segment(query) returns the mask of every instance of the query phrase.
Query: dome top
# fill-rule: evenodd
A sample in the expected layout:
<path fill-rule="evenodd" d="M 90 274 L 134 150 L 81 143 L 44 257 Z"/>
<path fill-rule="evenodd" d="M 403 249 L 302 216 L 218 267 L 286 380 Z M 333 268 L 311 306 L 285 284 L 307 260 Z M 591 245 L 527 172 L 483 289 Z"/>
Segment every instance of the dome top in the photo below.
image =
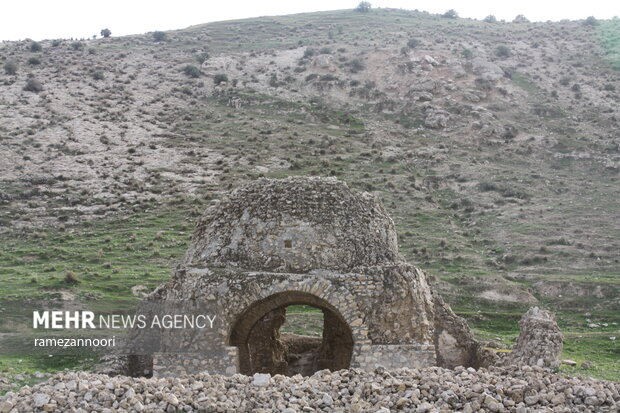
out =
<path fill-rule="evenodd" d="M 344 183 L 333 178 L 312 178 L 290 177 L 286 179 L 260 179 L 239 187 L 206 211 L 199 221 L 184 262 L 185 266 L 207 265 L 224 266 L 231 265 L 253 270 L 296 272 L 306 272 L 313 269 L 350 270 L 356 267 L 376 265 L 399 261 L 396 234 L 393 223 L 380 201 L 373 195 L 352 190 Z"/>

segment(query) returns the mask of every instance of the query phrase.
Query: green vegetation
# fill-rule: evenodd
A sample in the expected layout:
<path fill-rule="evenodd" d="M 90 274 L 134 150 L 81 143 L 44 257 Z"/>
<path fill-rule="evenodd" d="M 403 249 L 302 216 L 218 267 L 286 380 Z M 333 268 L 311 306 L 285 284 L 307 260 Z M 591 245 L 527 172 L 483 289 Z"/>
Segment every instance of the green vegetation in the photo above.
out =
<path fill-rule="evenodd" d="M 458 13 L 453 9 L 449 9 L 451 10 L 448 10 L 442 14 L 442 17 L 451 19 L 455 19 L 458 18 Z"/>
<path fill-rule="evenodd" d="M 603 20 L 598 22 L 597 29 L 599 38 L 605 51 L 606 57 L 609 62 L 614 69 L 620 70 L 620 19 L 615 18 L 610 20 Z"/>
<path fill-rule="evenodd" d="M 35 41 L 30 44 L 29 50 L 32 52 L 39 52 L 43 49 L 42 48 L 41 44 Z"/>
<path fill-rule="evenodd" d="M 107 28 L 103 29 L 102 29 L 100 33 L 102 37 L 107 38 L 111 36 L 112 32 Z"/>
<path fill-rule="evenodd" d="M 200 69 L 197 67 L 193 65 L 186 65 L 183 69 L 184 74 L 188 76 L 193 78 L 197 78 L 200 77 L 201 73 Z"/>
<path fill-rule="evenodd" d="M 16 63 L 12 60 L 6 60 L 4 64 L 4 70 L 7 75 L 15 75 L 17 72 L 18 67 Z"/>
<path fill-rule="evenodd" d="M 495 52 L 496 56 L 504 58 L 510 57 L 511 56 L 511 52 L 509 48 L 508 47 L 504 45 L 499 45 L 495 50 Z"/>
<path fill-rule="evenodd" d="M 366 13 L 370 11 L 371 7 L 371 3 L 367 1 L 362 1 L 357 5 L 358 6 L 354 9 L 358 12 Z"/>
<path fill-rule="evenodd" d="M 152 33 L 152 35 L 153 39 L 157 42 L 165 41 L 167 39 L 167 35 L 165 32 L 161 31 L 156 31 Z"/>
<path fill-rule="evenodd" d="M 33 78 L 31 78 L 27 80 L 26 84 L 22 90 L 37 93 L 42 91 L 43 87 L 41 83 L 37 80 Z"/>

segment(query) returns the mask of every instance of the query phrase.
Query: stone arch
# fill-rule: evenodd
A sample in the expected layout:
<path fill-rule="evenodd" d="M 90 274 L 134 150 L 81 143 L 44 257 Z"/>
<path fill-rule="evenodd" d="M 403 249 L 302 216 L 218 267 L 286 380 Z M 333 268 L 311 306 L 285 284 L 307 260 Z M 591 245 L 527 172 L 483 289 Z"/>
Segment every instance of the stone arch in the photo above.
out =
<path fill-rule="evenodd" d="M 229 345 L 238 347 L 239 361 L 239 372 L 245 374 L 252 374 L 258 372 L 276 374 L 293 374 L 289 368 L 288 351 L 291 345 L 280 340 L 279 329 L 285 320 L 285 308 L 291 305 L 308 305 L 322 310 L 324 318 L 323 336 L 320 345 L 313 352 L 312 366 L 310 370 L 315 371 L 323 369 L 338 370 L 350 367 L 354 341 L 352 329 L 337 308 L 324 299 L 310 293 L 301 291 L 283 291 L 268 296 L 252 303 L 236 317 L 229 334 Z M 313 347 L 313 343 L 296 343 L 296 347 L 303 346 Z"/>

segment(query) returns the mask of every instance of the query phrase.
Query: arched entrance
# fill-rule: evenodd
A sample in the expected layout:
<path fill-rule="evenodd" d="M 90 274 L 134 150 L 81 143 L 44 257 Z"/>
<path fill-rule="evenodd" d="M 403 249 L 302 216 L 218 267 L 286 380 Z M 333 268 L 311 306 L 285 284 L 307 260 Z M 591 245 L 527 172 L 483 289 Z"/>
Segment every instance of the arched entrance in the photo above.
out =
<path fill-rule="evenodd" d="M 337 309 L 326 301 L 312 294 L 296 291 L 286 291 L 269 296 L 250 305 L 237 319 L 230 333 L 230 345 L 239 347 L 240 372 L 249 375 L 257 372 L 275 374 L 293 375 L 297 373 L 308 375 L 322 369 L 338 370 L 348 368 L 351 360 L 353 345 L 353 338 L 351 329 Z M 308 337 L 281 337 L 279 329 L 286 320 L 286 307 L 293 305 L 307 305 L 323 310 L 323 327 L 322 338 L 313 339 Z"/>

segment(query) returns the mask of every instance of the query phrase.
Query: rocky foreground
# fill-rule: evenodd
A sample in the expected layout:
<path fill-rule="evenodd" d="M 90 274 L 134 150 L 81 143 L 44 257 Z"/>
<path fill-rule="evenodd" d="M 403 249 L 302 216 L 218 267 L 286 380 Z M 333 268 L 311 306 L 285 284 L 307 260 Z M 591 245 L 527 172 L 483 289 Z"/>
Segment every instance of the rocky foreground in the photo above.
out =
<path fill-rule="evenodd" d="M 460 368 L 453 370 L 439 368 L 386 370 L 380 367 L 373 372 L 364 372 L 354 369 L 335 372 L 320 371 L 309 377 L 290 377 L 259 374 L 252 376 L 237 375 L 227 377 L 204 374 L 174 378 L 149 379 L 121 376 L 111 377 L 83 372 L 61 373 L 34 387 L 25 386 L 16 393 L 8 393 L 0 399 L 0 413 L 31 411 L 66 412 L 156 411 L 269 412 L 275 411 L 288 413 L 322 411 L 337 412 L 387 412 L 391 411 L 428 412 L 476 411 L 499 412 L 534 412 L 541 411 L 564 412 L 616 412 L 620 406 L 620 383 L 587 379 L 573 378 L 547 373 L 541 368 L 527 366 L 476 370 Z"/>

